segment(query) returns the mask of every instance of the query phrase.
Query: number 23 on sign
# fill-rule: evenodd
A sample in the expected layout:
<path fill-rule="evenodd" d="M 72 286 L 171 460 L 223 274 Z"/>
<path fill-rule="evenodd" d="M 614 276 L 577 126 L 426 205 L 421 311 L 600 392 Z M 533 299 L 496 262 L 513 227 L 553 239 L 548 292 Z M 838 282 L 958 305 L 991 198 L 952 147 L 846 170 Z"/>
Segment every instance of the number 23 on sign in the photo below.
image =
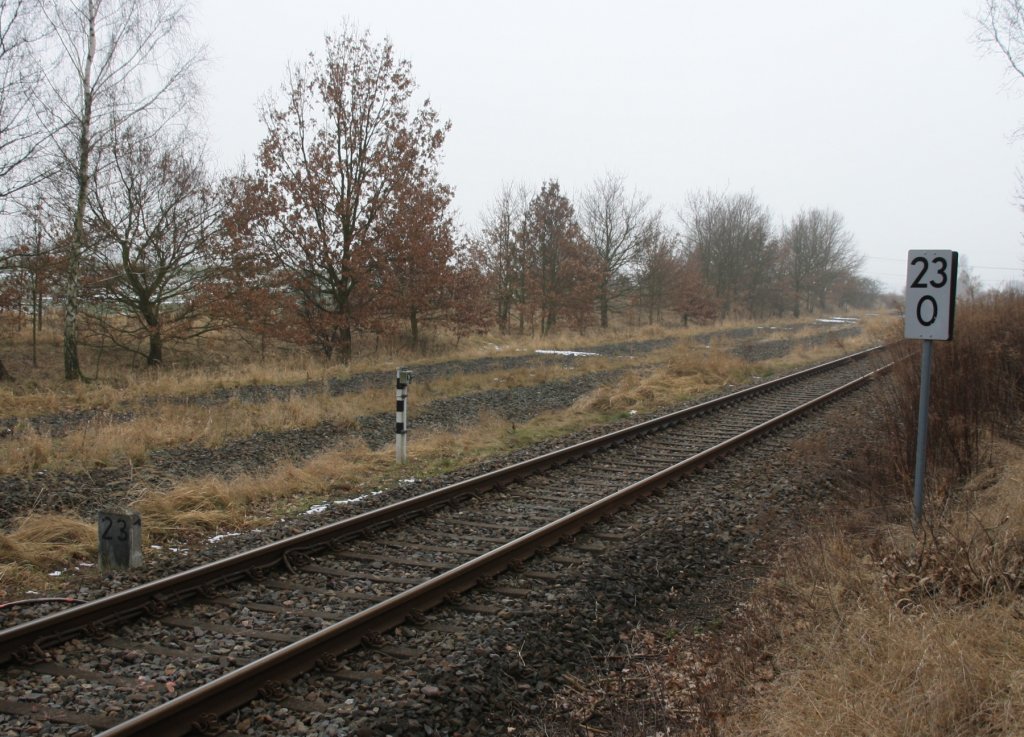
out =
<path fill-rule="evenodd" d="M 958 267 L 958 251 L 910 250 L 908 254 L 905 323 L 905 337 L 911 339 L 936 340 L 948 340 L 952 338 Z"/>

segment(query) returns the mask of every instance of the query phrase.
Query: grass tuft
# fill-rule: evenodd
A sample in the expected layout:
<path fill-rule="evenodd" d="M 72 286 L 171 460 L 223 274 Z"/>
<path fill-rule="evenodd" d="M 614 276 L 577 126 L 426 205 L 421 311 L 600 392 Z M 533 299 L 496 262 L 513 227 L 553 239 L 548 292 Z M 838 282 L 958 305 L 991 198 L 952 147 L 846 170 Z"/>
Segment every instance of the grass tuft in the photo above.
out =
<path fill-rule="evenodd" d="M 95 558 L 97 549 L 97 524 L 63 515 L 45 514 L 36 514 L 21 519 L 11 531 L 0 534 L 0 554 L 6 562 L 25 562 L 39 568 L 59 567 L 66 566 L 70 560 Z"/>

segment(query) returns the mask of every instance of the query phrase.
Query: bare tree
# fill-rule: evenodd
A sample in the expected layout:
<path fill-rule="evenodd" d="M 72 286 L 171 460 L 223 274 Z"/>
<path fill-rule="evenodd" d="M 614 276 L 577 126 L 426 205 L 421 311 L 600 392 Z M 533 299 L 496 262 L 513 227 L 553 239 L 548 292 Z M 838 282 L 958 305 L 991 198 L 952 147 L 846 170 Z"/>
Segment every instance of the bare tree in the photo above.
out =
<path fill-rule="evenodd" d="M 1020 0 L 985 0 L 982 10 L 976 17 L 977 26 L 976 39 L 981 46 L 995 49 L 1004 56 L 1012 72 L 1024 78 L 1024 3 Z"/>
<path fill-rule="evenodd" d="M 984 286 L 980 278 L 969 265 L 968 260 L 966 256 L 960 256 L 959 261 L 959 270 L 956 285 L 956 293 L 958 299 L 963 299 L 967 301 L 973 301 L 979 298 L 984 292 Z"/>
<path fill-rule="evenodd" d="M 4 254 L 2 262 L 5 267 L 16 270 L 20 273 L 23 292 L 20 306 L 24 309 L 24 298 L 30 303 L 28 311 L 32 325 L 32 367 L 38 367 L 38 334 L 42 327 L 45 297 L 51 293 L 52 283 L 58 267 L 54 244 L 54 233 L 47 219 L 41 198 L 36 197 L 35 202 L 19 208 L 18 217 L 10 243 L 11 249 Z"/>
<path fill-rule="evenodd" d="M 797 214 L 785 228 L 782 234 L 784 274 L 788 280 L 794 318 L 800 316 L 801 306 L 808 311 L 825 308 L 830 290 L 839 282 L 855 275 L 864 260 L 854 251 L 852 235 L 846 229 L 843 217 L 837 212 L 827 209 L 810 209 Z"/>
<path fill-rule="evenodd" d="M 834 296 L 837 306 L 850 307 L 860 309 L 868 309 L 877 305 L 882 296 L 881 285 L 875 280 L 858 274 L 845 277 L 839 280 L 834 288 Z"/>
<path fill-rule="evenodd" d="M 484 215 L 480 240 L 486 255 L 485 264 L 495 302 L 498 326 L 504 334 L 511 329 L 511 316 L 513 307 L 518 307 L 521 333 L 523 329 L 526 276 L 526 261 L 523 249 L 523 241 L 519 236 L 529 198 L 526 186 L 506 183 L 500 190 Z"/>
<path fill-rule="evenodd" d="M 976 39 L 979 45 L 987 49 L 993 49 L 1004 57 L 1011 73 L 1024 79 L 1024 2 L 1020 0 L 985 0 L 982 9 L 976 17 L 977 28 Z M 1019 208 L 1024 210 L 1024 173 L 1018 171 L 1017 192 L 1017 203 Z M 1018 127 L 1017 135 L 1024 133 L 1024 127 Z"/>
<path fill-rule="evenodd" d="M 90 190 L 86 223 L 93 240 L 86 266 L 88 281 L 100 300 L 113 304 L 117 318 L 111 320 L 100 314 L 99 324 L 116 345 L 144 354 L 148 366 L 159 366 L 163 361 L 164 345 L 170 338 L 184 340 L 216 328 L 218 324 L 202 317 L 203 285 L 219 271 L 209 252 L 221 226 L 221 205 L 203 165 L 203 152 L 189 145 L 190 136 L 181 135 L 164 143 L 160 134 L 138 125 L 122 129 L 114 141 L 97 153 L 98 173 Z M 134 320 L 124 327 L 119 318 L 125 311 Z M 147 346 L 144 351 L 137 348 L 141 339 Z"/>
<path fill-rule="evenodd" d="M 46 173 L 38 154 L 51 131 L 43 121 L 43 108 L 41 98 L 44 78 L 41 55 L 44 30 L 40 13 L 39 0 L 0 0 L 0 211 L 10 196 L 37 182 Z"/>
<path fill-rule="evenodd" d="M 695 258 L 700 265 L 703 279 L 711 289 L 720 306 L 720 314 L 724 316 L 737 309 L 745 309 L 750 315 L 764 312 L 766 298 L 774 287 L 772 280 L 776 244 L 772 237 L 771 217 L 766 207 L 759 202 L 753 193 L 728 195 L 709 192 L 690 195 L 687 212 L 681 216 L 685 225 L 685 239 L 688 258 Z"/>
<path fill-rule="evenodd" d="M 614 301 L 628 293 L 633 284 L 626 278 L 625 270 L 633 260 L 650 217 L 648 210 L 648 198 L 635 192 L 630 194 L 626 192 L 625 177 L 609 173 L 593 182 L 578 200 L 579 221 L 584 235 L 597 257 L 600 274 L 597 297 L 601 327 L 608 328 L 610 308 Z"/>
<path fill-rule="evenodd" d="M 677 236 L 665 226 L 659 215 L 650 219 L 640 235 L 632 256 L 637 303 L 649 325 L 661 319 L 662 311 L 672 306 L 674 292 L 678 286 L 683 260 Z"/>
<path fill-rule="evenodd" d="M 50 79 L 52 115 L 60 121 L 62 134 L 57 137 L 57 153 L 65 181 L 60 185 L 71 206 L 69 236 L 66 240 L 64 299 L 64 363 L 66 379 L 79 379 L 82 375 L 78 354 L 78 319 L 81 295 L 82 260 L 90 245 L 86 224 L 87 205 L 96 151 L 111 143 L 115 129 L 144 117 L 154 120 L 157 127 L 189 108 L 196 91 L 196 73 L 206 54 L 189 39 L 189 0 L 44 0 L 44 13 L 49 31 L 55 36 L 58 60 Z"/>

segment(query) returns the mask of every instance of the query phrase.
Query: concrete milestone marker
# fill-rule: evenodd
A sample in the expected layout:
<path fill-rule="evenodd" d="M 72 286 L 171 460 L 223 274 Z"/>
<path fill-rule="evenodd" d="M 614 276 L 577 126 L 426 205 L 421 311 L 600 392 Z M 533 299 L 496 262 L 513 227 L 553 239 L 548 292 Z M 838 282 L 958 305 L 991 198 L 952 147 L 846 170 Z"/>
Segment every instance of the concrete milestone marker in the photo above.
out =
<path fill-rule="evenodd" d="M 101 570 L 129 569 L 142 566 L 141 533 L 141 516 L 137 513 L 124 514 L 100 511 L 98 515 L 99 565 Z"/>

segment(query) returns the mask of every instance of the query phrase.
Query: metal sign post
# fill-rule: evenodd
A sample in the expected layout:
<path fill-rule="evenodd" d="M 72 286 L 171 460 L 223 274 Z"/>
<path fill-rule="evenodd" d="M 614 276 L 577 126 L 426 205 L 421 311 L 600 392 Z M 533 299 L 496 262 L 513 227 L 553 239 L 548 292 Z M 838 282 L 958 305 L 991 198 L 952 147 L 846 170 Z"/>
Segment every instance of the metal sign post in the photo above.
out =
<path fill-rule="evenodd" d="M 404 464 L 407 459 L 407 433 L 408 411 L 408 388 L 413 376 L 412 371 L 404 368 L 398 368 L 396 372 L 396 459 L 399 464 Z"/>
<path fill-rule="evenodd" d="M 924 491 L 924 482 L 928 434 L 928 411 L 930 396 L 930 389 L 932 346 L 932 340 L 924 340 L 922 348 L 920 389 L 916 451 L 915 474 L 913 504 L 913 523 L 915 527 L 920 523 L 923 513 Z"/>
<path fill-rule="evenodd" d="M 923 340 L 922 353 L 913 506 L 913 523 L 916 528 L 922 520 L 924 504 L 924 483 L 926 467 L 932 354 L 932 340 L 952 340 L 958 266 L 958 251 L 944 251 L 910 250 L 908 254 L 908 266 L 906 292 L 905 338 Z"/>

